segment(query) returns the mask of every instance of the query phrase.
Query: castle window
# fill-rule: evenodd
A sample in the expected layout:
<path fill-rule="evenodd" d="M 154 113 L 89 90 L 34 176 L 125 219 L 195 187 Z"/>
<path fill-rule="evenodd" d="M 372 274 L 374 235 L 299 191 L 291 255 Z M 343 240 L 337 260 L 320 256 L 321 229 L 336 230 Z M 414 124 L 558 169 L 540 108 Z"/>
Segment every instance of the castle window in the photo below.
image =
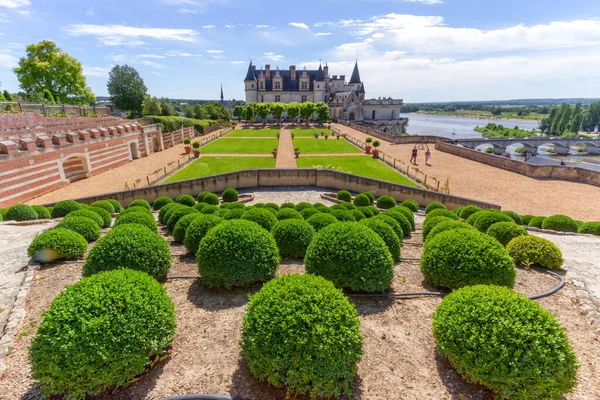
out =
<path fill-rule="evenodd" d="M 372 119 L 375 120 L 376 112 L 376 110 L 373 110 L 372 113 Z"/>
<path fill-rule="evenodd" d="M 317 85 L 317 88 L 320 88 L 320 85 Z"/>
<path fill-rule="evenodd" d="M 276 95 L 275 98 L 275 102 L 279 102 L 281 101 L 280 96 L 281 95 Z"/>
<path fill-rule="evenodd" d="M 307 102 L 307 95 L 302 95 L 301 97 L 301 101 L 302 103 Z"/>
<path fill-rule="evenodd" d="M 254 84 L 252 84 L 251 87 L 254 88 Z"/>
<path fill-rule="evenodd" d="M 276 90 L 280 90 L 281 88 L 281 82 L 277 81 L 275 83 L 275 88 Z"/>
<path fill-rule="evenodd" d="M 260 89 L 264 89 L 264 83 L 262 80 L 260 83 Z"/>
<path fill-rule="evenodd" d="M 261 99 L 260 102 L 264 102 L 264 95 L 261 95 Z"/>
<path fill-rule="evenodd" d="M 305 90 L 308 89 L 308 82 L 304 81 L 302 82 L 301 83 L 301 89 Z"/>

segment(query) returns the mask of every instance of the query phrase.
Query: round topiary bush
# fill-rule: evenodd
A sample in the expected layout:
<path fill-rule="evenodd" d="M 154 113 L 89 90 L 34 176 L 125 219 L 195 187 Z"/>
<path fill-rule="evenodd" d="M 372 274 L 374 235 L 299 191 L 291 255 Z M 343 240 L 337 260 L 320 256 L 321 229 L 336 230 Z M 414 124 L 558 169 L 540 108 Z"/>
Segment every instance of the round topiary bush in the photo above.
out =
<path fill-rule="evenodd" d="M 212 193 L 208 191 L 204 191 L 199 194 L 198 195 L 196 199 L 198 203 L 206 202 L 204 201 L 205 197 L 209 194 L 211 194 Z"/>
<path fill-rule="evenodd" d="M 360 223 L 365 225 L 375 232 L 385 243 L 394 261 L 396 262 L 400 260 L 400 254 L 401 240 L 394 231 L 392 227 L 384 222 L 380 219 L 365 219 L 360 221 Z"/>
<path fill-rule="evenodd" d="M 112 217 L 110 213 L 104 209 L 99 207 L 93 207 L 91 206 L 86 209 L 82 211 L 86 211 L 93 212 L 100 216 L 103 222 L 102 223 L 102 227 L 105 228 L 110 227 L 112 221 Z"/>
<path fill-rule="evenodd" d="M 154 200 L 153 204 L 153 208 L 154 210 L 158 210 L 162 209 L 162 207 L 168 204 L 170 204 L 174 202 L 170 197 L 164 196 L 162 196 Z"/>
<path fill-rule="evenodd" d="M 354 210 L 358 208 L 352 203 L 350 202 L 345 202 L 338 205 L 340 206 L 347 210 Z"/>
<path fill-rule="evenodd" d="M 38 262 L 43 263 L 51 262 L 57 260 L 70 260 L 82 258 L 88 247 L 88 243 L 85 238 L 78 233 L 69 229 L 57 228 L 42 232 L 34 238 L 28 249 L 28 255 Z"/>
<path fill-rule="evenodd" d="M 7 208 L 0 208 L 0 217 L 1 215 L 2 219 L 4 219 L 8 210 Z"/>
<path fill-rule="evenodd" d="M 288 219 L 276 223 L 271 232 L 276 242 L 281 257 L 300 258 L 304 258 L 307 249 L 314 236 L 316 233 L 314 228 L 307 222 L 303 220 L 293 219 Z"/>
<path fill-rule="evenodd" d="M 8 210 L 6 214 L 6 220 L 21 221 L 34 220 L 38 218 L 38 214 L 33 207 L 27 205 L 21 204 L 12 205 Z"/>
<path fill-rule="evenodd" d="M 368 208 L 373 214 L 373 216 L 376 216 L 380 214 L 380 212 L 378 208 L 374 206 L 368 206 L 365 208 Z"/>
<path fill-rule="evenodd" d="M 77 216 L 67 216 L 61 221 L 56 225 L 56 228 L 68 229 L 78 233 L 85 238 L 87 242 L 95 241 L 100 237 L 101 233 L 101 229 L 100 225 L 93 220 L 85 217 Z"/>
<path fill-rule="evenodd" d="M 51 218 L 51 214 L 49 210 L 46 207 L 38 205 L 34 205 L 32 206 L 31 206 L 36 212 L 38 216 L 38 219 L 47 219 Z M 1 222 L 1 218 L 0 220 Z"/>
<path fill-rule="evenodd" d="M 232 220 L 223 222 L 207 232 L 205 236 L 200 243 L 197 254 L 198 271 L 202 278 L 203 283 L 209 287 L 219 287 L 230 288 L 236 286 L 245 286 L 255 282 L 266 281 L 273 278 L 280 261 L 277 245 L 272 235 L 257 224 L 246 220 Z"/>
<path fill-rule="evenodd" d="M 339 190 L 337 194 L 337 199 L 345 202 L 349 202 L 352 200 L 352 196 L 350 192 L 346 190 Z"/>
<path fill-rule="evenodd" d="M 227 220 L 236 219 L 241 219 L 246 210 L 242 209 L 230 209 L 232 210 L 228 210 L 227 214 L 222 216 L 222 218 Z"/>
<path fill-rule="evenodd" d="M 600 235 L 600 222 L 589 222 L 581 225 L 580 225 L 579 229 L 579 233 L 586 234 Z"/>
<path fill-rule="evenodd" d="M 277 213 L 276 217 L 279 221 L 293 218 L 296 219 L 303 219 L 302 215 L 297 211 L 295 209 L 289 208 L 281 208 Z"/>
<path fill-rule="evenodd" d="M 546 218 L 542 224 L 542 228 L 545 229 L 564 232 L 577 232 L 578 228 L 575 221 L 569 217 L 565 215 L 558 214 Z"/>
<path fill-rule="evenodd" d="M 280 209 L 289 208 L 293 208 L 291 209 L 295 208 L 295 204 L 291 202 L 285 202 L 287 203 L 283 203 L 280 207 Z"/>
<path fill-rule="evenodd" d="M 116 213 L 120 213 L 121 212 L 125 209 L 124 208 L 120 203 L 120 202 L 114 199 L 109 199 L 105 201 L 107 201 L 110 202 L 113 206 L 115 210 Z"/>
<path fill-rule="evenodd" d="M 498 222 L 515 222 L 509 216 L 500 212 L 496 211 L 485 211 L 478 217 L 474 224 L 474 227 L 483 233 L 486 233 L 490 226 Z"/>
<path fill-rule="evenodd" d="M 115 207 L 111 201 L 107 200 L 100 200 L 95 202 L 90 205 L 92 207 L 96 207 L 101 208 L 105 210 L 111 214 L 115 213 L 116 211 Z"/>
<path fill-rule="evenodd" d="M 336 397 L 350 393 L 357 370 L 357 364 L 362 355 L 362 339 L 357 311 L 344 294 L 324 278 L 308 275 L 283 275 L 264 285 L 259 292 L 250 297 L 248 309 L 244 318 L 241 343 L 244 356 L 251 374 L 260 380 L 265 380 L 274 386 L 286 387 L 291 398 L 299 394 L 314 397 Z"/>
<path fill-rule="evenodd" d="M 306 208 L 301 211 L 300 212 L 301 215 L 305 220 L 316 214 L 320 213 L 321 212 L 314 208 Z"/>
<path fill-rule="evenodd" d="M 397 206 L 387 211 L 394 212 L 399 212 L 405 216 L 406 218 L 410 223 L 411 227 L 411 231 L 413 231 L 416 229 L 416 225 L 415 221 L 414 214 L 411 210 L 403 206 Z M 409 234 L 406 231 L 405 234 Z"/>
<path fill-rule="evenodd" d="M 455 221 L 451 218 L 446 217 L 448 216 L 437 216 L 439 217 L 428 218 L 424 221 L 422 231 L 423 241 L 425 242 L 427 239 L 431 231 L 439 224 L 446 221 Z"/>
<path fill-rule="evenodd" d="M 128 207 L 126 208 L 137 207 L 135 206 L 143 207 L 149 210 L 151 210 L 151 207 L 147 200 L 140 199 L 136 199 L 129 203 Z"/>
<path fill-rule="evenodd" d="M 400 226 L 404 235 L 405 236 L 409 236 L 412 230 L 412 228 L 410 222 L 403 213 L 396 211 L 385 211 L 384 214 L 394 219 Z"/>
<path fill-rule="evenodd" d="M 318 232 L 325 227 L 331 224 L 338 222 L 337 218 L 329 213 L 320 213 L 312 216 L 307 219 L 307 223 L 308 223 L 314 228 L 316 232 Z"/>
<path fill-rule="evenodd" d="M 234 189 L 232 188 L 228 188 L 223 192 L 222 197 L 223 201 L 226 202 L 234 202 L 238 201 L 239 196 L 238 192 Z"/>
<path fill-rule="evenodd" d="M 576 385 L 577 360 L 564 330 L 552 314 L 533 301 L 518 293 L 503 287 L 479 285 L 460 289 L 445 297 L 433 315 L 433 334 L 439 350 L 468 382 L 481 384 L 496 393 L 499 398 L 524 399 L 559 399 Z"/>
<path fill-rule="evenodd" d="M 200 211 L 200 213 L 205 214 L 214 214 L 220 216 L 223 214 L 221 213 L 227 211 L 225 210 L 224 210 L 215 205 L 205 205 Z"/>
<path fill-rule="evenodd" d="M 107 234 L 96 242 L 95 246 L 90 250 L 83 268 L 83 276 L 90 276 L 100 272 L 126 268 L 142 271 L 147 273 L 160 281 L 164 280 L 172 262 L 171 252 L 167 243 L 163 238 L 146 227 L 138 224 L 126 224 L 114 228 Z"/>
<path fill-rule="evenodd" d="M 279 211 L 280 208 L 279 205 L 278 205 L 274 203 L 271 202 L 264 204 L 265 209 L 266 208 L 270 208 L 276 211 Z"/>
<path fill-rule="evenodd" d="M 200 243 L 208 231 L 224 221 L 221 217 L 214 215 L 206 214 L 201 214 L 191 222 L 187 229 L 183 242 L 188 253 L 195 254 L 197 253 Z"/>
<path fill-rule="evenodd" d="M 364 194 L 360 194 L 354 197 L 353 204 L 357 206 L 357 207 L 361 207 L 371 205 L 371 201 L 370 201 L 369 197 Z"/>
<path fill-rule="evenodd" d="M 448 219 L 443 221 L 436 224 L 429 232 L 427 236 L 426 241 L 430 240 L 438 234 L 445 231 L 462 230 L 464 229 L 473 231 L 478 232 L 474 227 L 461 221 Z"/>
<path fill-rule="evenodd" d="M 328 208 L 332 211 L 337 210 L 347 211 L 348 209 L 342 204 L 336 204 Z"/>
<path fill-rule="evenodd" d="M 358 207 L 357 210 L 361 212 L 365 218 L 370 218 L 374 216 L 374 215 L 371 210 L 368 206 L 363 206 L 365 207 Z"/>
<path fill-rule="evenodd" d="M 271 212 L 267 209 L 263 208 L 251 208 L 242 215 L 241 219 L 251 221 L 256 223 L 263 228 L 270 232 L 278 220 L 276 216 Z"/>
<path fill-rule="evenodd" d="M 470 205 L 463 207 L 459 215 L 461 219 L 467 219 L 473 214 L 479 211 L 482 211 L 481 208 L 473 205 Z"/>
<path fill-rule="evenodd" d="M 142 212 L 134 212 L 132 213 L 122 214 L 117 217 L 114 224 L 114 227 L 127 224 L 139 224 L 144 226 L 150 229 L 151 231 L 156 233 L 158 230 L 158 226 L 153 216 Z"/>
<path fill-rule="evenodd" d="M 377 207 L 383 209 L 389 209 L 396 206 L 396 201 L 393 197 L 389 196 L 382 196 L 377 199 Z"/>
<path fill-rule="evenodd" d="M 394 273 L 393 259 L 385 243 L 373 230 L 359 223 L 347 222 L 340 222 L 327 226 L 319 231 L 308 248 L 304 262 L 308 273 L 321 276 L 333 282 L 337 287 L 350 289 L 356 291 L 377 292 L 389 289 Z"/>
<path fill-rule="evenodd" d="M 399 238 L 403 238 L 405 235 L 400 224 L 393 218 L 390 216 L 383 213 L 373 217 L 373 219 L 378 220 L 380 220 L 390 226 Z"/>
<path fill-rule="evenodd" d="M 133 206 L 126 209 L 124 209 L 120 214 L 120 216 L 131 213 L 144 213 L 150 216 L 154 216 L 153 215 L 152 211 L 142 206 Z"/>
<path fill-rule="evenodd" d="M 466 222 L 473 227 L 478 217 L 488 211 L 486 210 L 480 210 L 482 211 L 478 211 L 470 215 L 466 220 Z"/>
<path fill-rule="evenodd" d="M 535 217 L 533 217 L 529 222 L 528 226 L 532 227 L 539 228 L 541 229 L 544 221 L 546 218 L 547 217 L 537 216 Z"/>
<path fill-rule="evenodd" d="M 435 209 L 431 211 L 426 215 L 426 219 L 435 218 L 433 217 L 442 216 L 455 220 L 459 220 L 461 218 L 457 216 L 457 215 L 450 211 L 445 209 Z"/>
<path fill-rule="evenodd" d="M 101 393 L 107 389 L 122 386 L 146 371 L 149 366 L 168 349 L 172 342 L 176 327 L 174 306 L 164 287 L 144 273 L 128 270 L 118 270 L 95 275 L 68 287 L 56 297 L 44 315 L 30 349 L 32 375 L 40 384 L 43 393 L 47 396 L 54 395 L 71 399 L 81 399 Z"/>
<path fill-rule="evenodd" d="M 429 203 L 426 207 L 425 212 L 427 214 L 432 211 L 436 209 L 443 209 L 447 210 L 447 207 L 443 204 L 439 202 L 431 202 L 433 203 Z"/>
<path fill-rule="evenodd" d="M 327 206 L 321 203 L 314 203 L 313 205 L 315 209 L 319 210 L 321 212 L 325 209 L 330 209 Z"/>
<path fill-rule="evenodd" d="M 184 216 L 190 214 L 200 214 L 201 212 L 192 207 L 183 206 L 173 210 L 168 218 L 166 225 L 168 231 L 173 233 L 175 226 L 180 219 Z M 203 211 L 207 210 L 205 208 Z"/>
<path fill-rule="evenodd" d="M 161 208 L 158 215 L 158 219 L 161 224 L 165 224 L 165 219 L 170 210 L 171 210 L 178 207 L 182 207 L 183 206 L 179 204 L 174 202 L 172 203 L 166 204 L 165 206 L 161 207 Z"/>
<path fill-rule="evenodd" d="M 177 243 L 184 243 L 185 237 L 187 230 L 193 221 L 198 218 L 202 218 L 202 213 L 191 213 L 186 215 L 185 215 L 179 219 L 179 220 L 175 225 L 173 232 L 174 241 Z"/>
<path fill-rule="evenodd" d="M 357 220 L 354 216 L 350 211 L 346 210 L 334 210 L 329 214 L 335 217 L 338 221 L 347 222 L 354 222 Z"/>
<path fill-rule="evenodd" d="M 202 202 L 204 202 L 210 205 L 218 205 L 219 203 L 219 199 L 217 195 L 213 193 L 209 193 L 203 198 Z"/>
<path fill-rule="evenodd" d="M 504 214 L 510 217 L 516 224 L 521 225 L 522 225 L 522 220 L 520 215 L 513 211 L 506 210 L 504 211 L 500 211 Z"/>
<path fill-rule="evenodd" d="M 183 195 L 179 195 L 176 199 L 175 202 L 189 207 L 194 207 L 196 203 L 196 201 L 193 196 L 185 194 L 181 194 Z"/>
<path fill-rule="evenodd" d="M 314 209 L 314 206 L 311 204 L 307 202 L 301 202 L 296 205 L 295 205 L 294 209 L 299 212 L 303 211 L 305 209 Z"/>
<path fill-rule="evenodd" d="M 452 209 L 452 213 L 456 215 L 456 216 L 460 218 L 460 214 L 462 210 L 462 207 L 458 207 L 460 208 L 455 208 L 453 211 Z"/>
<path fill-rule="evenodd" d="M 104 225 L 104 219 L 98 214 L 92 211 L 88 208 L 84 209 L 78 210 L 72 212 L 68 214 L 65 218 L 72 217 L 82 217 L 90 219 L 94 221 L 99 227 L 103 227 Z M 98 208 L 99 209 L 103 211 L 105 211 L 104 209 Z"/>
<path fill-rule="evenodd" d="M 231 203 L 223 203 L 218 207 L 220 208 L 229 210 L 234 209 L 242 209 L 242 210 L 246 208 L 246 205 L 243 203 L 233 202 L 229 202 Z"/>
<path fill-rule="evenodd" d="M 413 213 L 418 211 L 419 209 L 419 205 L 415 200 L 407 199 L 409 200 L 405 200 L 399 205 L 405 207 L 411 210 Z"/>
<path fill-rule="evenodd" d="M 369 199 L 370 200 L 370 204 L 368 205 L 372 205 L 375 200 L 375 197 L 373 193 L 369 192 L 363 192 L 362 194 L 366 195 Z"/>
<path fill-rule="evenodd" d="M 356 221 L 360 221 L 366 218 L 364 214 L 361 211 L 357 210 L 349 210 L 349 211 L 354 217 Z"/>
<path fill-rule="evenodd" d="M 85 206 L 73 200 L 66 200 L 58 202 L 53 208 L 52 211 L 52 218 L 58 218 L 66 216 L 70 212 L 84 208 Z M 94 202 L 94 206 L 97 206 Z"/>
<path fill-rule="evenodd" d="M 563 263 L 562 253 L 558 247 L 549 240 L 535 236 L 521 236 L 511 240 L 506 247 L 508 252 L 516 264 L 520 264 L 526 266 L 536 264 L 549 269 L 560 269 Z"/>
<path fill-rule="evenodd" d="M 504 247 L 515 237 L 524 236 L 528 235 L 527 230 L 515 222 L 497 222 L 490 226 L 487 232 L 488 235 L 494 238 L 500 242 Z"/>
<path fill-rule="evenodd" d="M 527 226 L 529 225 L 529 223 L 534 216 L 532 215 L 522 215 L 521 218 L 522 225 Z"/>

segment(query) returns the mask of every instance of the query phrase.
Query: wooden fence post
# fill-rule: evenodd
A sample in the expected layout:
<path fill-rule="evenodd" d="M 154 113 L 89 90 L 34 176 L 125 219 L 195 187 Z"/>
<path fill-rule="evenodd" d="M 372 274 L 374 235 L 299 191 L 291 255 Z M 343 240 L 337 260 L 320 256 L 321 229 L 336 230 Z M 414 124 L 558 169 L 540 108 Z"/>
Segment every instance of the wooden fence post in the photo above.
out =
<path fill-rule="evenodd" d="M 46 108 L 44 103 L 42 103 L 42 105 L 43 115 L 47 117 L 47 113 Z"/>
<path fill-rule="evenodd" d="M 439 191 L 440 182 L 438 179 L 437 183 L 437 187 L 436 191 L 440 192 Z"/>
<path fill-rule="evenodd" d="M 148 186 L 150 186 L 150 182 L 149 175 L 147 175 L 147 180 Z"/>
<path fill-rule="evenodd" d="M 429 176 L 425 175 L 424 184 L 427 185 L 427 177 Z"/>
<path fill-rule="evenodd" d="M 20 100 L 18 100 L 19 111 L 22 113 L 23 112 L 22 105 Z"/>

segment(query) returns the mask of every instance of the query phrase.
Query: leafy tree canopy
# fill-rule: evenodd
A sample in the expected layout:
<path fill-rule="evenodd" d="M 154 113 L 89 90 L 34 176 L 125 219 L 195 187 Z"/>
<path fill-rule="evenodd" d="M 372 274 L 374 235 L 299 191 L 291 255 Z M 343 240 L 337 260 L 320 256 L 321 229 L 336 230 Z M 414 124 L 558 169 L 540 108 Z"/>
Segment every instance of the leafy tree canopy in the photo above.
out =
<path fill-rule="evenodd" d="M 141 114 L 142 110 L 142 104 L 146 95 L 147 89 L 143 80 L 135 69 L 127 65 L 121 66 L 117 65 L 112 68 L 109 74 L 109 79 L 107 85 L 108 92 L 111 97 L 111 101 L 118 109 L 129 111 L 137 115 Z"/>

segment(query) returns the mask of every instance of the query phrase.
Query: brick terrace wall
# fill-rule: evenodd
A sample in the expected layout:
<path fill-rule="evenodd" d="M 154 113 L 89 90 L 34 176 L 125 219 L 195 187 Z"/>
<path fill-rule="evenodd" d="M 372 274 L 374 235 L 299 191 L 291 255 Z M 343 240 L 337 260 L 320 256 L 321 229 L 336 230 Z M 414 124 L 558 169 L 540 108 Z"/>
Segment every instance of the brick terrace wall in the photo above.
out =
<path fill-rule="evenodd" d="M 582 168 L 556 165 L 533 165 L 524 162 L 482 152 L 446 143 L 436 142 L 435 148 L 441 151 L 499 168 L 537 179 L 545 179 L 564 180 L 588 184 L 596 186 L 600 186 L 600 171 L 591 170 Z"/>

